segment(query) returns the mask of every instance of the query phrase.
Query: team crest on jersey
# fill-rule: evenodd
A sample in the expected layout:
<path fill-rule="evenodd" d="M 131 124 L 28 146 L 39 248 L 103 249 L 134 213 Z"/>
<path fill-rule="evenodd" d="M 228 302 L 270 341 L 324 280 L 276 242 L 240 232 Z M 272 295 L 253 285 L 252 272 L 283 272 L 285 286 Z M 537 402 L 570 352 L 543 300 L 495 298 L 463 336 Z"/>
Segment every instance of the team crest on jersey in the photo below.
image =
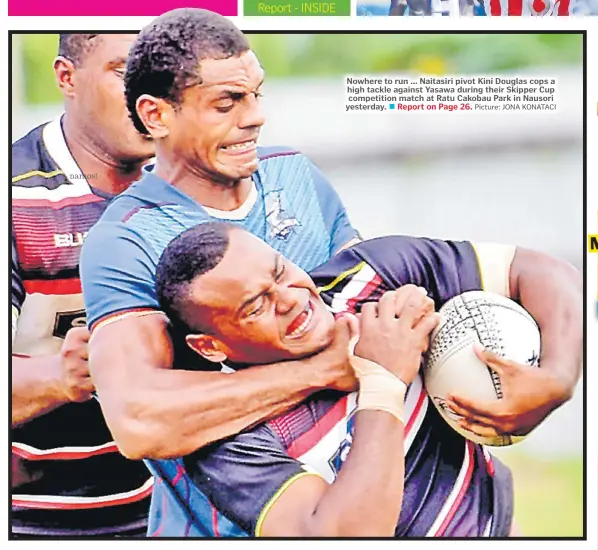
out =
<path fill-rule="evenodd" d="M 72 328 L 86 326 L 86 315 L 85 310 L 78 310 L 74 311 L 58 312 L 56 316 L 53 333 L 54 336 L 64 339 L 66 337 L 66 333 Z"/>
<path fill-rule="evenodd" d="M 289 212 L 283 208 L 282 201 L 282 190 L 268 192 L 265 196 L 265 204 L 266 218 L 268 226 L 269 238 L 280 238 L 286 241 L 293 231 L 295 227 L 300 226 L 300 222 Z"/>

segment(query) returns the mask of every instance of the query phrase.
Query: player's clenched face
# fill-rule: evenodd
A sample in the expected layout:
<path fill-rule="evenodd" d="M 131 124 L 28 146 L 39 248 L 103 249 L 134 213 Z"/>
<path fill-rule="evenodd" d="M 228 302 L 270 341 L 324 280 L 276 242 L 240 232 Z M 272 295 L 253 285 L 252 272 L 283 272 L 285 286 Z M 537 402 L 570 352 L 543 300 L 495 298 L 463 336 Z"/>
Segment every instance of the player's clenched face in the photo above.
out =
<path fill-rule="evenodd" d="M 80 66 L 73 68 L 69 86 L 65 87 L 58 72 L 59 83 L 70 101 L 68 108 L 76 111 L 77 121 L 85 135 L 86 142 L 92 145 L 115 161 L 124 163 L 133 162 L 152 157 L 154 153 L 153 141 L 137 132 L 129 116 L 125 101 L 123 80 L 127 55 L 137 35 L 131 34 L 97 35 L 90 39 L 89 51 L 82 58 Z"/>
<path fill-rule="evenodd" d="M 209 180 L 227 183 L 248 177 L 258 168 L 256 142 L 264 120 L 259 103 L 260 91 L 264 77 L 264 73 L 255 54 L 249 51 L 239 56 L 223 59 L 205 59 L 200 62 L 199 71 L 202 83 L 185 90 L 179 109 L 174 111 L 167 120 L 168 132 L 164 145 L 188 166 L 189 171 Z"/>
<path fill-rule="evenodd" d="M 258 238 L 244 231 L 231 230 L 229 247 L 220 263 L 211 271 L 197 278 L 191 285 L 191 299 L 184 316 L 192 327 L 196 319 L 199 325 L 210 327 L 210 334 L 188 336 L 188 344 L 201 355 L 216 362 L 228 359 L 237 363 L 260 364 L 307 356 L 320 351 L 331 343 L 335 321 L 320 298 L 312 279 L 302 270 L 279 254 Z"/>

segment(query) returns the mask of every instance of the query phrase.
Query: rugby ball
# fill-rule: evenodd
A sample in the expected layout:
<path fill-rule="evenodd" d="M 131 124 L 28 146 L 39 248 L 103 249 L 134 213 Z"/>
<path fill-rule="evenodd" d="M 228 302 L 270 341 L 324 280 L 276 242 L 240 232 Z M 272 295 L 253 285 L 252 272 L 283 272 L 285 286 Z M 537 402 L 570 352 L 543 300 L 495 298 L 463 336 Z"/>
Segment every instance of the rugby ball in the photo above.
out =
<path fill-rule="evenodd" d="M 539 328 L 531 315 L 513 300 L 496 294 L 480 291 L 470 291 L 455 297 L 443 305 L 439 311 L 441 320 L 432 334 L 429 348 L 423 366 L 423 374 L 427 392 L 440 414 L 452 428 L 468 439 L 481 444 L 492 446 L 507 446 L 522 440 L 525 436 L 505 435 L 490 437 L 482 437 L 464 429 L 457 423 L 459 416 L 447 407 L 446 396 L 456 394 L 480 401 L 486 401 L 503 398 L 500 376 L 477 358 L 472 347 L 477 341 L 484 347 L 505 358 L 532 367 L 538 367 L 541 345 Z"/>

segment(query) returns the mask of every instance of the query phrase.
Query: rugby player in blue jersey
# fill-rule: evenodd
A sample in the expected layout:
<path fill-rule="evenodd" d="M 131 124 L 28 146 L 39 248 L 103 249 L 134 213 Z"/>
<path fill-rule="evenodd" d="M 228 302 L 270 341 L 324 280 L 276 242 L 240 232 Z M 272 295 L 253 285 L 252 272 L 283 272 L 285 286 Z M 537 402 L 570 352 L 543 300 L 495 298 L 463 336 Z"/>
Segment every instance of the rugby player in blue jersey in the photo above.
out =
<path fill-rule="evenodd" d="M 336 315 L 360 313 L 356 371 L 360 385 L 358 393 L 326 391 L 312 395 L 292 411 L 184 457 L 183 465 L 161 477 L 169 497 L 152 503 L 149 533 L 155 536 L 388 536 L 504 537 L 514 533 L 512 481 L 508 469 L 481 446 L 468 441 L 447 425 L 428 399 L 418 369 L 427 336 L 435 323 L 432 305 L 439 307 L 452 297 L 469 290 L 489 290 L 519 300 L 537 320 L 544 338 L 539 369 L 532 369 L 481 351 L 480 356 L 501 376 L 508 406 L 516 405 L 517 414 L 505 415 L 503 430 L 526 433 L 569 397 L 579 375 L 582 349 L 582 297 L 580 275 L 568 265 L 538 252 L 509 246 L 400 237 L 385 237 L 363 242 L 343 251 L 308 275 L 261 240 L 231 224 L 209 223 L 187 230 L 168 245 L 157 267 L 157 290 L 162 309 L 169 314 L 174 331 L 185 337 L 187 345 L 210 364 L 240 372 L 252 371 L 258 363 L 296 359 L 323 351 L 333 338 Z M 467 413 L 461 426 L 480 435 L 496 434 L 496 427 L 484 417 L 500 411 L 502 403 L 476 404 L 477 416 L 452 401 L 455 410 Z M 413 284 L 426 289 L 432 301 L 416 291 Z M 517 426 L 512 419 L 517 416 L 525 417 Z"/>
<path fill-rule="evenodd" d="M 88 236 L 82 251 L 81 275 L 90 331 L 90 368 L 106 420 L 122 452 L 130 458 L 164 458 L 181 456 L 291 407 L 311 392 L 329 386 L 348 390 L 356 384 L 349 364 L 334 346 L 328 356 L 304 360 L 304 376 L 296 377 L 296 364 L 262 368 L 231 376 L 218 373 L 192 372 L 183 361 L 172 368 L 172 354 L 166 319 L 160 310 L 155 291 L 155 268 L 164 247 L 182 231 L 199 223 L 224 219 L 244 227 L 305 269 L 312 269 L 357 238 L 337 193 L 312 162 L 296 151 L 280 147 L 258 148 L 256 142 L 264 119 L 260 107 L 260 92 L 264 73 L 245 36 L 227 19 L 206 10 L 186 9 L 166 13 L 140 32 L 130 51 L 125 74 L 126 99 L 136 129 L 155 138 L 157 167 L 115 199 Z"/>

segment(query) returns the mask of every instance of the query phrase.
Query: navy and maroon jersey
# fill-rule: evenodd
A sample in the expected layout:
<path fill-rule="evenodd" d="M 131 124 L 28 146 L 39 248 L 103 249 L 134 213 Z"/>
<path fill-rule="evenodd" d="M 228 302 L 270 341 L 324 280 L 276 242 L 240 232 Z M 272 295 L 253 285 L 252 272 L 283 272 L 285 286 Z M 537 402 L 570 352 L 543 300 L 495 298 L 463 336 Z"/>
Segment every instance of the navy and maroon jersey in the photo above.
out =
<path fill-rule="evenodd" d="M 330 483 L 334 481 L 348 454 L 352 444 L 357 394 L 326 391 L 314 395 L 289 412 L 255 428 L 196 452 L 175 463 L 165 464 L 157 473 L 159 477 L 150 515 L 149 534 L 157 536 L 259 536 L 262 521 L 269 507 L 294 480 L 304 475 L 319 475 Z M 427 396 L 422 377 L 418 376 L 408 388 L 405 401 L 405 485 L 402 509 L 396 528 L 396 537 L 463 537 L 508 536 L 511 526 L 513 503 L 511 474 L 508 469 L 488 453 L 486 449 L 463 438 L 442 419 Z M 365 302 L 378 300 L 384 292 L 411 283 L 424 287 L 439 307 L 451 298 L 466 291 L 482 289 L 482 274 L 491 286 L 488 290 L 504 292 L 508 285 L 500 274 L 506 275 L 513 248 L 488 245 L 474 246 L 466 242 L 451 242 L 403 237 L 385 237 L 361 243 L 341 252 L 311 273 L 323 299 L 333 313 L 358 312 Z"/>
<path fill-rule="evenodd" d="M 90 186 L 71 155 L 63 134 L 60 119 L 35 129 L 12 145 L 12 284 L 13 354 L 27 356 L 58 354 L 68 329 L 86 324 L 79 274 L 79 254 L 85 236 L 104 211 L 111 197 L 99 193 Z M 83 403 L 69 403 L 12 430 L 13 489 L 12 494 L 12 532 L 16 534 L 46 535 L 110 534 L 140 532 L 147 523 L 147 514 L 153 481 L 144 463 L 125 459 L 119 452 L 106 425 L 98 401 L 93 400 Z"/>

